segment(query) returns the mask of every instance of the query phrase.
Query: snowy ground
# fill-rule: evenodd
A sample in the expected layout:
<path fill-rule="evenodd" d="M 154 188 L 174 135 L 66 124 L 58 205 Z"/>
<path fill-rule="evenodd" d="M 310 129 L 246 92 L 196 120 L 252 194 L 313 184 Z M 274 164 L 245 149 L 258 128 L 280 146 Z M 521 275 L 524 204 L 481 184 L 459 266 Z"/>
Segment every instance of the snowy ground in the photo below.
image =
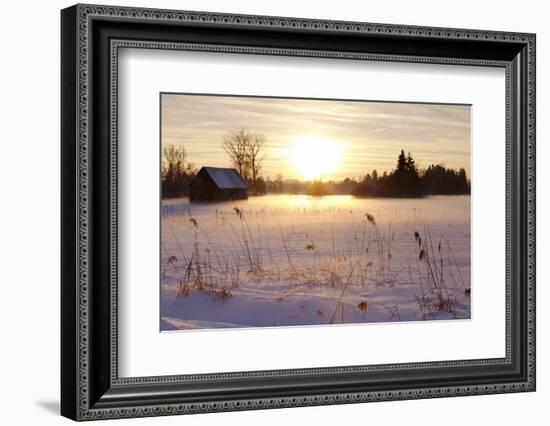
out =
<path fill-rule="evenodd" d="M 311 197 L 296 195 L 269 195 L 236 202 L 191 204 L 185 199 L 163 201 L 161 215 L 162 239 L 161 288 L 161 330 L 208 328 L 327 324 L 470 318 L 470 196 L 431 197 L 423 199 L 357 199 L 349 196 Z"/>

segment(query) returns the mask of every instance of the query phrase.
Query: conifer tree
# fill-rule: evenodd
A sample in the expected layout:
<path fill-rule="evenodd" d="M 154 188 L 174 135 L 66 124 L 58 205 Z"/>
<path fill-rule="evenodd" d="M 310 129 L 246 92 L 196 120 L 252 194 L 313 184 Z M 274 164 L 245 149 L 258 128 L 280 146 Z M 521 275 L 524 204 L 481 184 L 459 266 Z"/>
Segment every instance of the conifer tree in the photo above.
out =
<path fill-rule="evenodd" d="M 404 174 L 406 172 L 407 168 L 407 161 L 405 155 L 404 150 L 402 149 L 398 157 L 398 159 L 396 169 L 396 173 L 400 174 Z"/>

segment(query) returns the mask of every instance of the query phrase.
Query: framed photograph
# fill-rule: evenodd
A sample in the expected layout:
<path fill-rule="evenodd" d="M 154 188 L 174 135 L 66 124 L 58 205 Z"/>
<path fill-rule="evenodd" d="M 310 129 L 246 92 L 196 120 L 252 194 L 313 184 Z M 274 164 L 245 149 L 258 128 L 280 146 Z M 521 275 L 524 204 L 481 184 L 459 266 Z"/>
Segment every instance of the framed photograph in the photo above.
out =
<path fill-rule="evenodd" d="M 535 391 L 535 34 L 115 7 L 77 5 L 61 11 L 62 85 L 62 342 L 61 413 L 74 420 L 85 420 L 530 391 Z"/>

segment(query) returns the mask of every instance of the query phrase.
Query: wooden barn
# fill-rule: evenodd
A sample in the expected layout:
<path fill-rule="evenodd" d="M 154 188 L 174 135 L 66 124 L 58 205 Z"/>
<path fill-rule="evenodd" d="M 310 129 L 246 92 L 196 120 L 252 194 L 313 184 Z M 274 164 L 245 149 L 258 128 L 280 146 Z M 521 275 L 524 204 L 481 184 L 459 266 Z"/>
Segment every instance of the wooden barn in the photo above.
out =
<path fill-rule="evenodd" d="M 246 182 L 235 169 L 230 168 L 205 167 L 201 168 L 197 174 L 192 180 L 189 185 L 189 193 L 190 201 L 226 201 L 244 199 L 248 199 L 248 186 Z"/>

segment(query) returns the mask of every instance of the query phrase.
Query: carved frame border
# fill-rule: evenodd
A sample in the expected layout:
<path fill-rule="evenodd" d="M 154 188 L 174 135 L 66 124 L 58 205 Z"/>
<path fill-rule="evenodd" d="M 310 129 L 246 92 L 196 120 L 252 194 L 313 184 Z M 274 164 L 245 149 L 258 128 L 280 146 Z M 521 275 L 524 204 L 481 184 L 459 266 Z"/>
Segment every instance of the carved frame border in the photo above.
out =
<path fill-rule="evenodd" d="M 525 391 L 535 390 L 535 116 L 535 36 L 531 34 L 379 24 L 195 12 L 84 5 L 78 5 L 77 86 L 78 90 L 77 133 L 77 174 L 78 179 L 77 210 L 77 304 L 76 308 L 78 353 L 77 373 L 77 419 L 83 420 L 252 409 L 439 397 Z M 90 21 L 96 17 L 134 19 L 142 21 L 166 21 L 220 24 L 272 28 L 298 28 L 306 30 L 408 35 L 426 38 L 509 41 L 527 44 L 527 92 L 528 103 L 527 132 L 528 178 L 526 195 L 528 232 L 527 259 L 528 328 L 527 355 L 528 381 L 475 386 L 457 386 L 377 392 L 339 393 L 298 397 L 282 397 L 198 403 L 181 403 L 123 408 L 91 408 L 88 385 L 89 373 L 89 300 L 88 296 L 89 258 L 89 145 L 88 120 L 90 95 L 89 88 Z M 111 269 L 112 296 L 111 303 L 111 336 L 112 340 L 111 379 L 114 384 L 129 384 L 164 383 L 222 378 L 238 378 L 250 376 L 298 375 L 347 371 L 365 371 L 432 366 L 477 365 L 508 362 L 510 358 L 510 312 L 509 259 L 511 254 L 510 241 L 510 128 L 510 66 L 505 62 L 448 58 L 403 56 L 300 50 L 153 42 L 134 40 L 111 40 L 111 140 L 112 144 L 111 195 L 112 210 Z M 178 49 L 250 54 L 314 56 L 332 58 L 495 66 L 506 68 L 507 160 L 506 168 L 507 222 L 506 359 L 473 360 L 438 363 L 403 364 L 374 366 L 272 371 L 192 376 L 168 376 L 119 379 L 117 372 L 117 295 L 116 290 L 117 268 L 117 239 L 116 205 L 117 199 L 116 140 L 118 48 Z"/>

